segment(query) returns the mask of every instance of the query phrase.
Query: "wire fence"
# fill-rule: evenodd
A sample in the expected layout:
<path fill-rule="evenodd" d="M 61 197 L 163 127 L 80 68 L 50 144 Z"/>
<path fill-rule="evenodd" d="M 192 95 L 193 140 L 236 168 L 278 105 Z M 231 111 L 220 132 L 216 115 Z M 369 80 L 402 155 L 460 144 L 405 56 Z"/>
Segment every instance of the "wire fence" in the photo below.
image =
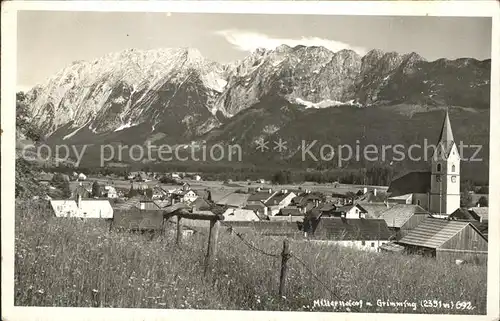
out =
<path fill-rule="evenodd" d="M 236 232 L 234 227 L 230 224 L 224 221 L 220 221 L 221 225 L 226 226 L 227 230 L 237 236 L 240 241 L 250 249 L 264 255 L 275 258 L 281 258 L 283 254 L 276 254 L 270 253 L 264 250 L 259 248 L 251 242 L 244 238 L 244 234 L 240 232 Z M 292 252 L 290 251 L 288 254 L 291 258 L 296 260 L 299 264 L 303 266 L 306 271 L 326 290 L 334 297 L 341 302 L 342 300 L 341 296 L 334 290 L 329 287 L 326 283 L 322 281 L 320 277 L 315 273 L 312 270 L 304 260 Z M 360 312 L 356 307 L 351 307 L 353 308 L 348 308 L 348 311 Z"/>
<path fill-rule="evenodd" d="M 262 255 L 276 259 L 282 259 L 284 254 L 284 253 L 272 253 L 259 247 L 249 240 L 246 234 L 242 232 L 226 221 L 220 220 L 220 225 L 226 229 L 226 231 L 235 236 L 243 244 L 249 249 Z M 343 301 L 342 297 L 319 277 L 301 257 L 289 250 L 286 254 L 289 258 L 293 259 L 303 267 L 315 281 L 329 293 L 334 298 L 339 301 Z M 208 238 L 210 234 L 202 228 L 190 226 L 190 225 L 181 224 L 198 234 Z M 345 308 L 349 311 L 359 312 L 360 310 L 355 307 Z M 171 225 L 175 225 L 178 223 L 168 220 L 165 222 Z M 219 249 L 225 253 L 224 249 Z"/>

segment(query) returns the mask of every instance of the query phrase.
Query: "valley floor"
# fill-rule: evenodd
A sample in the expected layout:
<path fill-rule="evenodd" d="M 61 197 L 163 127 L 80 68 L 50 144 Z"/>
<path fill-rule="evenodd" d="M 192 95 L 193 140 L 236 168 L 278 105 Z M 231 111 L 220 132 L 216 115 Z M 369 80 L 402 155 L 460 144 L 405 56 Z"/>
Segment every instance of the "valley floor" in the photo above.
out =
<path fill-rule="evenodd" d="M 306 242 L 290 241 L 290 248 L 294 257 L 290 258 L 285 294 L 282 298 L 278 294 L 282 242 L 278 239 L 265 238 L 249 234 L 244 236 L 245 240 L 265 252 L 256 251 L 224 228 L 220 228 L 217 257 L 206 276 L 202 275 L 207 236 L 204 231 L 185 237 L 180 248 L 175 247 L 174 227 L 168 227 L 164 234 L 151 239 L 143 235 L 109 231 L 105 221 L 86 221 L 54 218 L 45 204 L 24 201 L 16 203 L 15 264 L 15 306 L 95 307 L 260 310 L 317 311 L 335 311 L 332 307 L 314 305 L 319 300 L 338 301 L 360 300 L 372 302 L 372 306 L 363 305 L 361 312 L 471 314 L 486 314 L 487 266 L 461 265 L 440 265 L 432 259 L 384 253 L 368 253 L 332 246 L 324 246 Z M 441 300 L 445 302 L 470 302 L 472 309 L 421 306 L 422 300 Z M 417 302 L 417 307 L 378 306 L 377 301 Z M 345 307 L 336 311 L 346 311 Z"/>

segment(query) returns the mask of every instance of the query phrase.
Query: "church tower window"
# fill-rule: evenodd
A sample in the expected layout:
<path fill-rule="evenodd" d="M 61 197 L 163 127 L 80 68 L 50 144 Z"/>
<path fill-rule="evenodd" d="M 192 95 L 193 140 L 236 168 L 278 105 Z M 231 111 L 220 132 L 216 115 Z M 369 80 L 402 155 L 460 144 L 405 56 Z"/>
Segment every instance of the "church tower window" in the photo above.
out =
<path fill-rule="evenodd" d="M 437 171 L 440 172 L 441 170 L 441 164 L 438 163 L 437 166 Z"/>
<path fill-rule="evenodd" d="M 454 172 L 455 172 L 455 165 L 452 165 L 452 167 L 451 171 Z"/>

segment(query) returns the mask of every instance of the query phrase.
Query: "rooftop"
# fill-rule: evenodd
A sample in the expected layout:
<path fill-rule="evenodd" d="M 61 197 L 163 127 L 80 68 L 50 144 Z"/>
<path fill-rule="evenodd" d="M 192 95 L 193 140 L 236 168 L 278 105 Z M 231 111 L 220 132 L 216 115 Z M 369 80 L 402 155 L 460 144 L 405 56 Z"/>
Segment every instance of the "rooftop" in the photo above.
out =
<path fill-rule="evenodd" d="M 469 225 L 469 222 L 463 221 L 456 221 L 429 217 L 420 223 L 415 229 L 411 230 L 409 234 L 402 238 L 398 243 L 406 245 L 412 245 L 436 249 L 440 247 L 468 225 Z"/>
<path fill-rule="evenodd" d="M 474 212 L 465 208 L 459 208 L 453 212 L 449 217 L 452 219 L 459 220 L 476 221 L 480 221 L 480 217 Z"/>
<path fill-rule="evenodd" d="M 387 211 L 391 206 L 386 205 L 388 204 L 382 203 L 361 203 L 360 201 L 359 205 L 366 210 L 367 213 L 370 218 L 380 218 L 383 212 Z"/>
<path fill-rule="evenodd" d="M 279 192 L 275 194 L 269 199 L 264 203 L 269 206 L 272 205 L 276 205 L 283 201 L 283 200 L 291 194 L 294 192 L 286 191 L 288 192 Z M 294 193 L 293 195 L 295 195 Z"/>
<path fill-rule="evenodd" d="M 249 195 L 248 201 L 261 201 L 263 202 L 270 198 L 273 194 L 273 193 L 274 192 L 270 193 L 267 191 L 265 192 L 262 191 L 251 194 L 250 197 Z"/>
<path fill-rule="evenodd" d="M 217 205 L 225 205 L 235 207 L 242 207 L 246 205 L 247 201 L 250 196 L 250 194 L 244 193 L 230 193 L 221 199 L 216 202 Z"/>
<path fill-rule="evenodd" d="M 302 233 L 300 229 L 300 222 L 276 221 L 240 221 L 238 222 L 231 222 L 230 226 L 231 225 L 235 231 L 254 232 L 261 235 L 270 236 L 284 236 L 295 237 L 302 236 Z"/>
<path fill-rule="evenodd" d="M 326 218 L 321 218 L 315 228 L 313 228 L 313 239 L 336 240 L 387 240 L 391 237 L 391 233 L 387 226 L 386 222 L 382 219 L 350 219 L 331 217 Z"/>
<path fill-rule="evenodd" d="M 400 228 L 409 220 L 412 216 L 417 214 L 430 215 L 430 213 L 418 205 L 406 204 L 397 204 L 382 213 L 381 216 L 386 222 L 389 227 Z"/>
<path fill-rule="evenodd" d="M 489 208 L 487 207 L 473 207 L 468 210 L 476 214 L 481 220 L 482 221 L 488 221 Z"/>
<path fill-rule="evenodd" d="M 430 190 L 431 178 L 431 172 L 427 171 L 414 171 L 406 174 L 392 181 L 387 192 L 391 197 L 404 195 L 408 194 L 419 193 L 426 193 Z"/>
<path fill-rule="evenodd" d="M 281 209 L 279 213 L 276 215 L 281 216 L 304 216 L 300 209 L 296 207 L 290 206 L 289 207 L 285 207 Z"/>

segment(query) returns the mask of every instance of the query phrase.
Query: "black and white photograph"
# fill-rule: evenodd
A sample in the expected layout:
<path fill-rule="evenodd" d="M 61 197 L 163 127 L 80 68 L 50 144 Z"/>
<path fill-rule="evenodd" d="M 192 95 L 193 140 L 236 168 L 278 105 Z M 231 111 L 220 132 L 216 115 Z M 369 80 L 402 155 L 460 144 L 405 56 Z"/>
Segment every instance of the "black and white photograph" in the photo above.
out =
<path fill-rule="evenodd" d="M 375 2 L 348 8 L 348 3 L 240 3 L 225 1 L 177 6 L 174 2 L 131 4 L 108 1 L 60 5 L 50 2 L 2 4 L 2 18 L 9 17 L 2 25 L 2 266 L 2 299 L 9 295 L 8 321 L 17 319 L 12 312 L 30 308 L 88 308 L 49 313 L 75 319 L 79 314 L 121 311 L 123 317 L 145 319 L 148 311 L 168 317 L 168 311 L 299 312 L 298 320 L 315 316 L 370 319 L 382 314 L 448 316 L 469 315 L 490 320 L 498 318 L 498 242 L 499 224 L 498 179 L 498 115 L 498 4 L 479 1 L 474 13 L 470 2 L 457 3 L 434 1 L 443 7 L 407 3 L 408 11 L 398 2 L 377 1 L 386 9 L 375 10 Z M 257 319 L 290 318 L 285 314 L 262 314 Z"/>

